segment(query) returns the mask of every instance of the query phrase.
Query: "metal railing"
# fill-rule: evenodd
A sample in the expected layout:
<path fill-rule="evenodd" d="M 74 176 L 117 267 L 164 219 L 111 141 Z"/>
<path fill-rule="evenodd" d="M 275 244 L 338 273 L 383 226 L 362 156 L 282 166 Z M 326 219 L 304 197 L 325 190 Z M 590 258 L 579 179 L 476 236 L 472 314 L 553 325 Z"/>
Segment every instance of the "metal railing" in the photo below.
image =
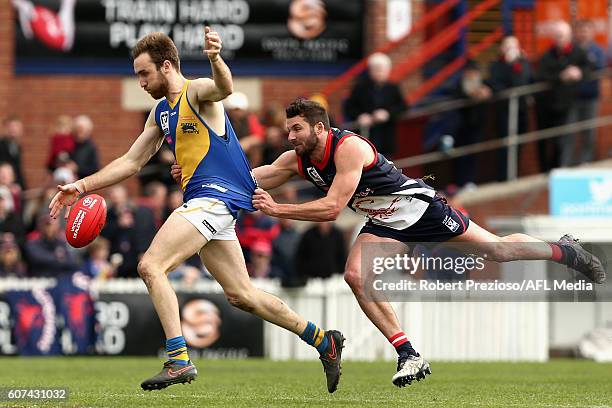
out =
<path fill-rule="evenodd" d="M 408 120 L 416 118 L 429 116 L 473 106 L 497 102 L 508 99 L 509 103 L 508 112 L 508 136 L 494 140 L 489 140 L 451 149 L 444 152 L 434 152 L 393 160 L 397 168 L 406 168 L 411 166 L 436 162 L 502 148 L 508 148 L 507 179 L 512 180 L 517 178 L 518 168 L 518 146 L 530 142 L 553 138 L 584 130 L 612 125 L 612 115 L 594 118 L 594 119 L 571 123 L 565 125 L 519 134 L 518 133 L 519 99 L 525 96 L 530 96 L 551 89 L 552 85 L 545 82 L 531 84 L 512 88 L 501 91 L 486 101 L 475 101 L 467 99 L 454 99 L 437 102 L 411 110 L 402 116 L 399 120 Z M 603 69 L 592 75 L 590 79 L 599 79 L 612 76 L 612 69 Z M 344 128 L 355 129 L 359 128 L 358 122 L 352 121 L 342 124 Z M 360 134 L 366 137 L 369 133 L 369 128 L 362 129 Z"/>

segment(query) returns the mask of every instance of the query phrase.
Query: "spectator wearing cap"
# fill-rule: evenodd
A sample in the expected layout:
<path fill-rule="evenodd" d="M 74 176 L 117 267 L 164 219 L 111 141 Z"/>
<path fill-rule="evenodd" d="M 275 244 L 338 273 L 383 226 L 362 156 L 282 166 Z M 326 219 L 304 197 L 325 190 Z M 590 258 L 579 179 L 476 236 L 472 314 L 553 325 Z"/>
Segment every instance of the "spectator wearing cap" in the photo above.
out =
<path fill-rule="evenodd" d="M 263 159 L 263 155 L 262 146 L 265 140 L 265 130 L 256 115 L 249 111 L 249 102 L 246 94 L 239 92 L 234 92 L 223 101 L 224 106 L 236 135 L 252 167 L 261 166 Z"/>
<path fill-rule="evenodd" d="M 0 277 L 17 277 L 22 278 L 27 277 L 27 272 L 26 267 L 22 259 L 21 252 L 12 234 L 4 233 L 6 234 L 0 234 Z"/>
<path fill-rule="evenodd" d="M 267 215 L 260 211 L 254 212 L 243 212 L 239 217 L 236 224 L 236 230 L 237 236 L 242 248 L 247 263 L 250 261 L 251 249 L 255 242 L 264 240 L 270 243 L 278 236 L 281 230 L 277 220 Z"/>
<path fill-rule="evenodd" d="M 251 246 L 250 251 L 250 260 L 247 266 L 247 270 L 250 276 L 254 278 L 270 278 L 277 277 L 281 274 L 274 270 L 271 263 L 272 255 L 272 245 L 269 240 L 263 239 L 255 241 Z"/>
<path fill-rule="evenodd" d="M 58 219 L 51 218 L 47 213 L 39 216 L 37 225 L 40 235 L 37 239 L 27 242 L 26 247 L 26 252 L 30 270 L 30 275 L 34 277 L 56 277 L 60 274 L 65 273 L 71 273 L 79 270 L 80 264 L 72 251 L 70 251 L 64 235 L 60 228 L 60 224 Z"/>
<path fill-rule="evenodd" d="M 362 79 L 357 81 L 344 105 L 344 113 L 347 118 L 356 121 L 360 129 L 355 129 L 369 138 L 380 153 L 388 157 L 392 157 L 396 151 L 395 136 L 395 129 L 398 118 L 408 109 L 398 85 L 389 81 L 392 65 L 391 59 L 384 53 L 376 53 L 368 58 L 368 74 Z"/>

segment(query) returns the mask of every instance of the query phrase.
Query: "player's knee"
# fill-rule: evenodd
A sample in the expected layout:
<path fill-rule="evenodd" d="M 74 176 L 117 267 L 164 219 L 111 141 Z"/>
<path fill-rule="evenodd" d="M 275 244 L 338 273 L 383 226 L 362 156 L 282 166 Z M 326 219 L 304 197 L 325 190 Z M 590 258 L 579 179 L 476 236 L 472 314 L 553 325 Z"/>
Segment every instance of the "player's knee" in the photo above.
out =
<path fill-rule="evenodd" d="M 225 293 L 226 297 L 231 305 L 240 309 L 248 312 L 252 312 L 255 308 L 255 303 L 254 296 L 252 291 L 245 290 L 243 291 L 229 291 Z"/>
<path fill-rule="evenodd" d="M 354 292 L 358 292 L 362 290 L 363 284 L 360 271 L 356 268 L 347 267 L 344 274 L 344 278 L 345 282 L 349 285 Z"/>
<path fill-rule="evenodd" d="M 139 261 L 137 268 L 137 272 L 142 279 L 147 287 L 151 287 L 151 282 L 155 275 L 159 273 L 159 269 L 154 263 L 144 258 Z"/>

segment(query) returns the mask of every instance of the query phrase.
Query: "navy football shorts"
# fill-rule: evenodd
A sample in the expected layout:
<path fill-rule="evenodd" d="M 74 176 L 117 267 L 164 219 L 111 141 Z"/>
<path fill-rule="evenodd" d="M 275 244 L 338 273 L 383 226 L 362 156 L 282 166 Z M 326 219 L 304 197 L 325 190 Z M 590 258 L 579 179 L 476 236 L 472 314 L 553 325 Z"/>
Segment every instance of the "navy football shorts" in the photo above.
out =
<path fill-rule="evenodd" d="M 376 224 L 368 220 L 365 226 L 361 229 L 360 234 L 367 233 L 377 236 L 391 238 L 401 242 L 444 242 L 452 238 L 462 234 L 467 230 L 469 223 L 469 218 L 459 211 L 447 204 L 446 199 L 436 195 L 423 215 L 416 223 L 407 228 L 402 230 L 398 230 Z"/>

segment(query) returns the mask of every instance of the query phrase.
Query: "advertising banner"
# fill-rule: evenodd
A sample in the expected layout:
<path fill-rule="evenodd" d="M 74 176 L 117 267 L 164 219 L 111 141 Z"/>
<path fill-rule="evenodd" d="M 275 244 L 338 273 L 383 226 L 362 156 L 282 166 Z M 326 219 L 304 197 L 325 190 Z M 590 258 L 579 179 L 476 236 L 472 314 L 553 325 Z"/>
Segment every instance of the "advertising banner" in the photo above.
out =
<path fill-rule="evenodd" d="M 84 281 L 76 274 L 58 279 L 58 284 L 50 288 L 0 292 L 0 355 L 100 354 L 105 355 L 159 355 L 165 359 L 165 335 L 151 301 L 147 293 L 101 293 L 94 302 Z M 181 327 L 192 358 L 242 358 L 263 356 L 263 323 L 261 319 L 231 306 L 221 293 L 179 293 L 178 298 L 181 317 Z"/>
<path fill-rule="evenodd" d="M 263 323 L 261 319 L 231 306 L 222 294 L 188 294 L 178 293 L 182 330 L 192 358 L 239 358 L 263 356 Z M 97 321 L 99 325 L 96 349 L 99 354 L 122 355 L 145 355 L 164 354 L 165 337 L 160 323 L 148 294 L 102 294 L 96 304 Z"/>
<path fill-rule="evenodd" d="M 91 73 L 132 74 L 130 50 L 142 36 L 155 31 L 161 31 L 171 36 L 176 44 L 182 59 L 184 71 L 200 71 L 208 66 L 206 56 L 202 54 L 204 25 L 208 25 L 220 33 L 223 43 L 222 55 L 238 73 L 279 75 L 299 71 L 306 75 L 315 75 L 333 71 L 342 71 L 348 64 L 362 58 L 364 1 L 324 0 L 70 0 L 12 0 L 15 11 L 16 73 Z"/>

